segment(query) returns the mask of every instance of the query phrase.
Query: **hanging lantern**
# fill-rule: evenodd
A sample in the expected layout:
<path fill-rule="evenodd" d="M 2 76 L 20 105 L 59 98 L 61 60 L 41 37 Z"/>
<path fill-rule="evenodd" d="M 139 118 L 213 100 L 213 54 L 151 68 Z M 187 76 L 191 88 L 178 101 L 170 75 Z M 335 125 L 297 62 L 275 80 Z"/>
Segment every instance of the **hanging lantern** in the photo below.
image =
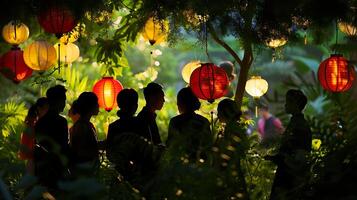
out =
<path fill-rule="evenodd" d="M 183 67 L 181 74 L 182 73 L 183 80 L 187 83 L 191 82 L 190 81 L 190 77 L 193 71 L 197 68 L 201 66 L 201 65 L 200 61 L 192 61 L 188 63 Z"/>
<path fill-rule="evenodd" d="M 270 39 L 266 41 L 266 45 L 271 48 L 275 49 L 284 45 L 288 42 L 287 41 L 286 39 L 282 37 L 283 38 L 275 39 Z"/>
<path fill-rule="evenodd" d="M 245 89 L 246 91 L 249 95 L 253 96 L 254 99 L 258 99 L 266 93 L 268 89 L 268 82 L 260 77 L 261 76 L 252 76 L 246 83 Z M 255 106 L 255 115 L 257 118 L 258 114 L 258 108 L 259 107 Z"/>
<path fill-rule="evenodd" d="M 102 79 L 95 84 L 93 88 L 93 92 L 97 95 L 98 99 L 99 106 L 107 111 L 109 111 L 118 105 L 117 104 L 116 99 L 118 94 L 123 88 L 122 84 L 118 81 L 114 79 L 112 78 L 114 77 L 103 77 Z"/>
<path fill-rule="evenodd" d="M 40 41 L 36 41 L 25 48 L 24 53 L 24 60 L 27 65 L 34 70 L 46 70 L 52 67 L 56 62 L 57 57 L 56 54 L 56 49 L 51 45 L 45 41 L 43 40 L 38 40 Z"/>
<path fill-rule="evenodd" d="M 340 22 L 339 21 L 338 26 L 341 31 L 342 32 L 351 37 L 353 37 L 357 35 L 357 27 L 353 26 L 353 25 L 346 22 Z"/>
<path fill-rule="evenodd" d="M 27 26 L 25 24 L 21 23 L 17 23 L 14 21 L 12 21 L 3 27 L 2 31 L 2 35 L 5 41 L 10 44 L 14 45 L 18 45 L 24 42 L 28 39 L 29 35 L 29 30 Z"/>
<path fill-rule="evenodd" d="M 142 33 L 141 33 L 145 40 L 149 41 L 149 42 L 151 45 L 158 44 L 162 42 L 166 39 L 168 30 L 168 22 L 163 20 L 158 20 L 152 17 L 150 18 L 149 18 L 145 25 L 143 30 Z"/>
<path fill-rule="evenodd" d="M 342 55 L 338 54 L 332 54 L 329 58 L 323 61 L 320 65 L 318 71 L 318 78 L 320 83 L 324 89 L 333 92 L 343 92 L 348 90 L 352 85 L 355 78 L 355 72 L 353 66 L 349 65 L 348 62 Z"/>
<path fill-rule="evenodd" d="M 24 80 L 29 77 L 32 73 L 32 69 L 27 66 L 24 61 L 23 56 L 23 51 L 18 48 L 12 48 L 11 50 L 3 55 L 1 61 L 0 70 L 3 75 L 8 78 L 12 80 L 16 83 L 18 83 L 23 80 Z"/>
<path fill-rule="evenodd" d="M 59 38 L 65 33 L 69 32 L 75 27 L 77 23 L 74 15 L 72 11 L 66 7 L 64 6 L 51 6 L 47 8 L 42 10 L 37 17 L 38 21 L 41 26 L 46 32 L 54 34 Z"/>
<path fill-rule="evenodd" d="M 62 43 L 59 46 L 58 44 L 54 45 L 54 47 L 56 50 L 57 55 L 60 55 L 60 61 L 66 63 L 64 64 L 69 64 L 75 61 L 80 55 L 80 51 L 77 45 L 76 45 L 72 43 L 68 43 L 66 44 Z M 59 49 L 60 51 L 60 52 L 58 51 Z"/>
<path fill-rule="evenodd" d="M 217 66 L 212 63 L 204 63 L 200 65 L 202 66 L 193 71 L 190 78 L 190 86 L 194 94 L 199 98 L 204 100 L 208 100 L 211 104 L 214 100 L 224 96 L 228 91 L 229 81 L 225 71 L 221 68 Z"/>

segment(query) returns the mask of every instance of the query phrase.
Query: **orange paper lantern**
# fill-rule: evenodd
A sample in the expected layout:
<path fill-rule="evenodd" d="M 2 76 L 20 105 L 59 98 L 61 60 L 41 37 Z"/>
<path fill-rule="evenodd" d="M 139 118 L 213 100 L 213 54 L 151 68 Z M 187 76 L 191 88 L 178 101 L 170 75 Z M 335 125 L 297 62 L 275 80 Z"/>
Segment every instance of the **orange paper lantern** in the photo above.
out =
<path fill-rule="evenodd" d="M 93 92 L 97 95 L 98 99 L 98 103 L 100 107 L 106 109 L 104 110 L 109 111 L 118 105 L 117 104 L 116 99 L 118 94 L 123 88 L 122 84 L 118 81 L 116 80 L 112 77 L 104 77 L 96 83 L 93 88 Z"/>

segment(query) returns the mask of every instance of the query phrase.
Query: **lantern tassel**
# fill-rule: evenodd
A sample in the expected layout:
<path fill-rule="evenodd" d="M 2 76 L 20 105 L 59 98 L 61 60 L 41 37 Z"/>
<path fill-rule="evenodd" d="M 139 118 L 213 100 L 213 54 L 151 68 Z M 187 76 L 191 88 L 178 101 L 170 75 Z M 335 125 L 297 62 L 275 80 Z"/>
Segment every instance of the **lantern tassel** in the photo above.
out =
<path fill-rule="evenodd" d="M 307 45 L 308 41 L 307 36 L 307 34 L 305 30 L 304 37 L 304 45 Z"/>
<path fill-rule="evenodd" d="M 255 116 L 257 119 L 258 115 L 258 106 L 256 104 L 255 109 Z"/>
<path fill-rule="evenodd" d="M 58 72 L 60 75 L 60 43 L 58 43 Z"/>
<path fill-rule="evenodd" d="M 211 128 L 212 130 L 211 131 L 213 135 L 214 133 L 214 124 L 213 111 L 210 112 L 211 116 Z"/>

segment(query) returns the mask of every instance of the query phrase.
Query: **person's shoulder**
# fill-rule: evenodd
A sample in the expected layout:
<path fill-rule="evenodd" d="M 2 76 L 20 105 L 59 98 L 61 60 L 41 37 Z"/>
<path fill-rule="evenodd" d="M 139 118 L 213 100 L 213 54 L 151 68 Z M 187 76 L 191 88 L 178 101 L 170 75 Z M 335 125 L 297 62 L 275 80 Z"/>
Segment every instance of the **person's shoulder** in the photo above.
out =
<path fill-rule="evenodd" d="M 205 123 L 208 123 L 209 125 L 209 120 L 205 117 L 201 115 L 195 113 L 194 116 L 194 118 L 201 121 Z"/>

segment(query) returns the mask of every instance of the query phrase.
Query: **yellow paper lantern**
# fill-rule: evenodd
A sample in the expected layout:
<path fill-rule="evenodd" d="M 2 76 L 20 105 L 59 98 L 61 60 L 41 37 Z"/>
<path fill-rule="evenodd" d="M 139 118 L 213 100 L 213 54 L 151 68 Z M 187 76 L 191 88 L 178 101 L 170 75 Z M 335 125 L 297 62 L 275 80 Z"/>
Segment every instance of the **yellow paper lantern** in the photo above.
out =
<path fill-rule="evenodd" d="M 56 54 L 56 49 L 50 44 L 43 40 L 38 40 L 40 41 L 36 41 L 28 46 L 24 49 L 24 60 L 27 65 L 34 70 L 46 70 L 52 67 L 56 62 L 57 57 Z"/>
<path fill-rule="evenodd" d="M 190 81 L 190 77 L 193 71 L 197 68 L 201 66 L 201 65 L 200 61 L 192 61 L 188 63 L 183 67 L 181 74 L 182 73 L 183 80 L 187 83 L 191 82 Z"/>
<path fill-rule="evenodd" d="M 80 55 L 80 51 L 77 45 L 76 45 L 72 43 L 66 43 L 68 44 L 62 43 L 58 43 L 61 45 L 55 44 L 54 47 L 56 50 L 56 54 L 60 56 L 60 61 L 66 63 L 64 64 L 69 64 L 75 61 Z M 57 51 L 60 50 L 60 52 Z M 59 46 L 60 48 L 57 47 Z"/>
<path fill-rule="evenodd" d="M 5 41 L 13 45 L 18 45 L 24 42 L 28 39 L 29 35 L 29 30 L 27 26 L 25 24 L 21 23 L 16 23 L 15 21 L 11 21 L 6 25 L 4 26 L 2 31 L 2 35 Z"/>
<path fill-rule="evenodd" d="M 168 21 L 164 20 L 157 20 L 152 17 L 150 18 L 149 18 L 145 25 L 143 30 L 141 34 L 145 40 L 149 41 L 151 45 L 158 44 L 166 40 L 168 31 Z"/>
<path fill-rule="evenodd" d="M 260 77 L 261 76 L 252 76 L 246 83 L 245 89 L 247 93 L 255 98 L 259 98 L 260 97 L 266 93 L 268 89 L 268 82 Z"/>
<path fill-rule="evenodd" d="M 269 47 L 274 49 L 282 46 L 286 44 L 287 42 L 288 41 L 284 38 L 280 38 L 278 39 L 270 39 L 266 41 L 266 45 Z"/>
<path fill-rule="evenodd" d="M 338 26 L 341 31 L 342 32 L 351 37 L 356 36 L 357 34 L 357 27 L 353 26 L 353 25 L 346 22 L 340 22 L 339 21 Z"/>

